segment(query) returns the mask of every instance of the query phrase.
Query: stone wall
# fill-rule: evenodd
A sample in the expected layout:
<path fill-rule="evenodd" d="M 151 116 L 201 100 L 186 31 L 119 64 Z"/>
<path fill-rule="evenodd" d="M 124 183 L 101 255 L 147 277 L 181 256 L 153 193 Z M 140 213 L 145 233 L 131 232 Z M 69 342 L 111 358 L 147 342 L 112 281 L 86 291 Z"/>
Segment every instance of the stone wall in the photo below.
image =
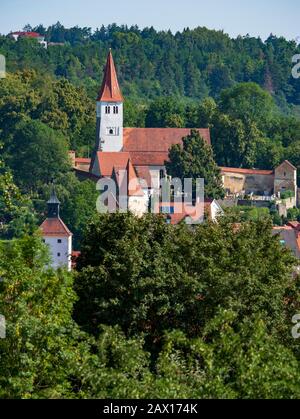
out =
<path fill-rule="evenodd" d="M 233 172 L 222 173 L 224 186 L 225 190 L 232 194 L 243 193 L 248 194 L 252 193 L 256 195 L 272 195 L 274 187 L 274 174 L 249 174 Z"/>

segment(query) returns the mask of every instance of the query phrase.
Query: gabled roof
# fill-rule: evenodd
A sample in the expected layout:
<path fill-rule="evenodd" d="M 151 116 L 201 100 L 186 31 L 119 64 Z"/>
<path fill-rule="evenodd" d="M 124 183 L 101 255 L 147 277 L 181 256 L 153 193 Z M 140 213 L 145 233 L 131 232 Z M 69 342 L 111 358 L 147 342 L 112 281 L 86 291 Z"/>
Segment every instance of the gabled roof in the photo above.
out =
<path fill-rule="evenodd" d="M 112 54 L 110 49 L 107 59 L 102 86 L 98 96 L 97 101 L 110 102 L 123 102 L 124 100 L 119 85 L 116 71 Z"/>
<path fill-rule="evenodd" d="M 120 191 L 121 195 L 125 190 L 129 197 L 132 196 L 142 196 L 144 195 L 135 170 L 130 160 L 128 160 L 126 166 L 113 166 L 113 172 L 112 177 L 116 182 Z"/>
<path fill-rule="evenodd" d="M 68 228 L 60 218 L 47 218 L 42 224 L 40 227 L 43 236 L 64 237 L 68 237 L 72 236 L 72 234 Z"/>
<path fill-rule="evenodd" d="M 128 196 L 144 196 L 144 195 L 135 170 L 131 162 L 131 160 L 128 160 L 127 168 L 128 180 Z"/>
<path fill-rule="evenodd" d="M 197 218 L 201 213 L 203 208 L 204 213 L 210 218 L 212 218 L 212 213 L 211 208 L 213 203 L 217 202 L 213 199 L 205 199 L 203 204 L 200 203 L 195 205 L 190 205 L 186 204 L 186 207 L 184 204 L 171 202 L 165 203 L 160 202 L 159 205 L 160 209 L 163 208 L 167 208 L 174 209 L 174 213 L 164 214 L 169 221 L 172 225 L 176 225 L 190 217 L 197 219 Z M 190 211 L 186 211 L 187 207 L 190 207 L 191 213 Z"/>
<path fill-rule="evenodd" d="M 130 158 L 130 154 L 125 152 L 97 152 L 96 158 L 98 163 L 99 168 L 101 177 L 113 177 L 116 181 L 120 188 L 125 180 L 124 175 L 125 170 L 127 173 L 127 182 L 126 189 L 129 196 L 143 196 L 143 192 L 138 180 L 137 174 L 133 166 Z"/>
<path fill-rule="evenodd" d="M 168 152 L 171 146 L 177 144 L 181 144 L 183 138 L 191 134 L 191 129 L 187 128 L 124 128 L 123 132 L 124 138 L 124 151 L 129 152 Z M 196 129 L 199 133 L 208 144 L 210 144 L 210 129 Z"/>
<path fill-rule="evenodd" d="M 134 166 L 163 166 L 169 157 L 169 150 L 173 144 L 182 144 L 182 139 L 191 134 L 191 129 L 181 128 L 123 128 L 123 135 L 124 139 L 123 148 L 123 152 L 129 152 Z M 210 129 L 196 129 L 200 134 L 207 143 L 207 144 L 211 144 L 210 135 Z"/>
<path fill-rule="evenodd" d="M 156 152 L 152 151 L 154 152 L 130 152 L 131 159 L 134 166 L 164 166 L 165 162 L 169 160 L 169 153 L 167 152 Z"/>
<path fill-rule="evenodd" d="M 137 174 L 137 176 L 141 179 L 145 180 L 146 181 L 148 186 L 151 187 L 152 185 L 152 179 L 150 169 L 148 166 L 135 166 L 135 170 Z"/>
<path fill-rule="evenodd" d="M 279 169 L 280 167 L 286 164 L 290 166 L 293 170 L 297 170 L 298 169 L 287 160 L 286 160 L 283 162 L 277 167 L 276 168 L 275 170 Z"/>
<path fill-rule="evenodd" d="M 98 161 L 100 171 L 100 175 L 103 177 L 111 177 L 113 173 L 114 167 L 125 170 L 130 159 L 130 154 L 126 152 L 97 152 L 96 158 Z"/>

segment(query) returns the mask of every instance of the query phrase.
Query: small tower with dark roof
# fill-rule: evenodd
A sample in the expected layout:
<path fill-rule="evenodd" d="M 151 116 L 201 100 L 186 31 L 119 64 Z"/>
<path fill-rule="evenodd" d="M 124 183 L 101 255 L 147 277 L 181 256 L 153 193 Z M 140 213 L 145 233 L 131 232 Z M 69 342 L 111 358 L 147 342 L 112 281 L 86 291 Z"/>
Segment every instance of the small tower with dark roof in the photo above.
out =
<path fill-rule="evenodd" d="M 59 218 L 60 201 L 58 200 L 55 189 L 54 184 L 53 182 L 52 184 L 52 188 L 50 198 L 47 203 L 48 209 L 48 218 Z"/>
<path fill-rule="evenodd" d="M 60 206 L 60 202 L 57 197 L 53 182 L 52 186 L 50 198 L 47 203 L 48 208 L 47 217 L 40 227 L 44 241 L 49 247 L 51 259 L 51 266 L 55 269 L 62 268 L 66 268 L 71 272 L 72 264 L 72 234 L 68 228 L 61 219 L 59 214 Z"/>

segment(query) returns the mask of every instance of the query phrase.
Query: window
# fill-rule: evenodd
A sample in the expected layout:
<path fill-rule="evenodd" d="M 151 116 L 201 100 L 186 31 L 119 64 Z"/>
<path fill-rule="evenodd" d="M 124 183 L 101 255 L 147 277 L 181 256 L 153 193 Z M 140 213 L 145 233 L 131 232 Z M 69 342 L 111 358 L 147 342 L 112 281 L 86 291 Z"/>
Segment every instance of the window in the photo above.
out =
<path fill-rule="evenodd" d="M 110 114 L 110 106 L 106 106 L 105 108 L 105 112 L 106 114 Z"/>
<path fill-rule="evenodd" d="M 61 241 L 63 240 L 59 239 L 58 238 L 57 243 L 61 244 L 63 242 Z"/>
<path fill-rule="evenodd" d="M 166 178 L 165 177 L 165 171 L 166 170 L 162 169 L 160 171 L 160 179 Z"/>
<path fill-rule="evenodd" d="M 61 253 L 57 253 L 57 257 L 60 257 L 61 255 Z"/>
<path fill-rule="evenodd" d="M 119 128 L 117 127 L 108 127 L 107 130 L 107 135 L 115 135 L 115 136 L 119 135 Z"/>
<path fill-rule="evenodd" d="M 42 243 L 46 243 L 46 240 L 45 239 L 41 240 L 44 242 Z"/>
<path fill-rule="evenodd" d="M 114 106 L 113 108 L 113 112 L 114 114 L 118 114 L 118 106 Z"/>
<path fill-rule="evenodd" d="M 171 206 L 162 206 L 160 212 L 163 214 L 174 214 L 174 205 L 169 205 Z"/>

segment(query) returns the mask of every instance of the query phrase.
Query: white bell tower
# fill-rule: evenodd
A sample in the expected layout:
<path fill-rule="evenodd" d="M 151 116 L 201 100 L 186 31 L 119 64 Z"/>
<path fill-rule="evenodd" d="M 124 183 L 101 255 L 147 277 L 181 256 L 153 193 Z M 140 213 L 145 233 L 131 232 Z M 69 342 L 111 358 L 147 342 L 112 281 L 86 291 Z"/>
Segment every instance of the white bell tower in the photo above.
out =
<path fill-rule="evenodd" d="M 124 100 L 119 86 L 115 67 L 111 51 L 110 50 L 108 55 L 103 82 L 97 101 L 96 107 L 97 121 L 96 147 L 95 152 L 101 151 L 104 152 L 121 152 L 123 148 L 123 104 Z"/>

